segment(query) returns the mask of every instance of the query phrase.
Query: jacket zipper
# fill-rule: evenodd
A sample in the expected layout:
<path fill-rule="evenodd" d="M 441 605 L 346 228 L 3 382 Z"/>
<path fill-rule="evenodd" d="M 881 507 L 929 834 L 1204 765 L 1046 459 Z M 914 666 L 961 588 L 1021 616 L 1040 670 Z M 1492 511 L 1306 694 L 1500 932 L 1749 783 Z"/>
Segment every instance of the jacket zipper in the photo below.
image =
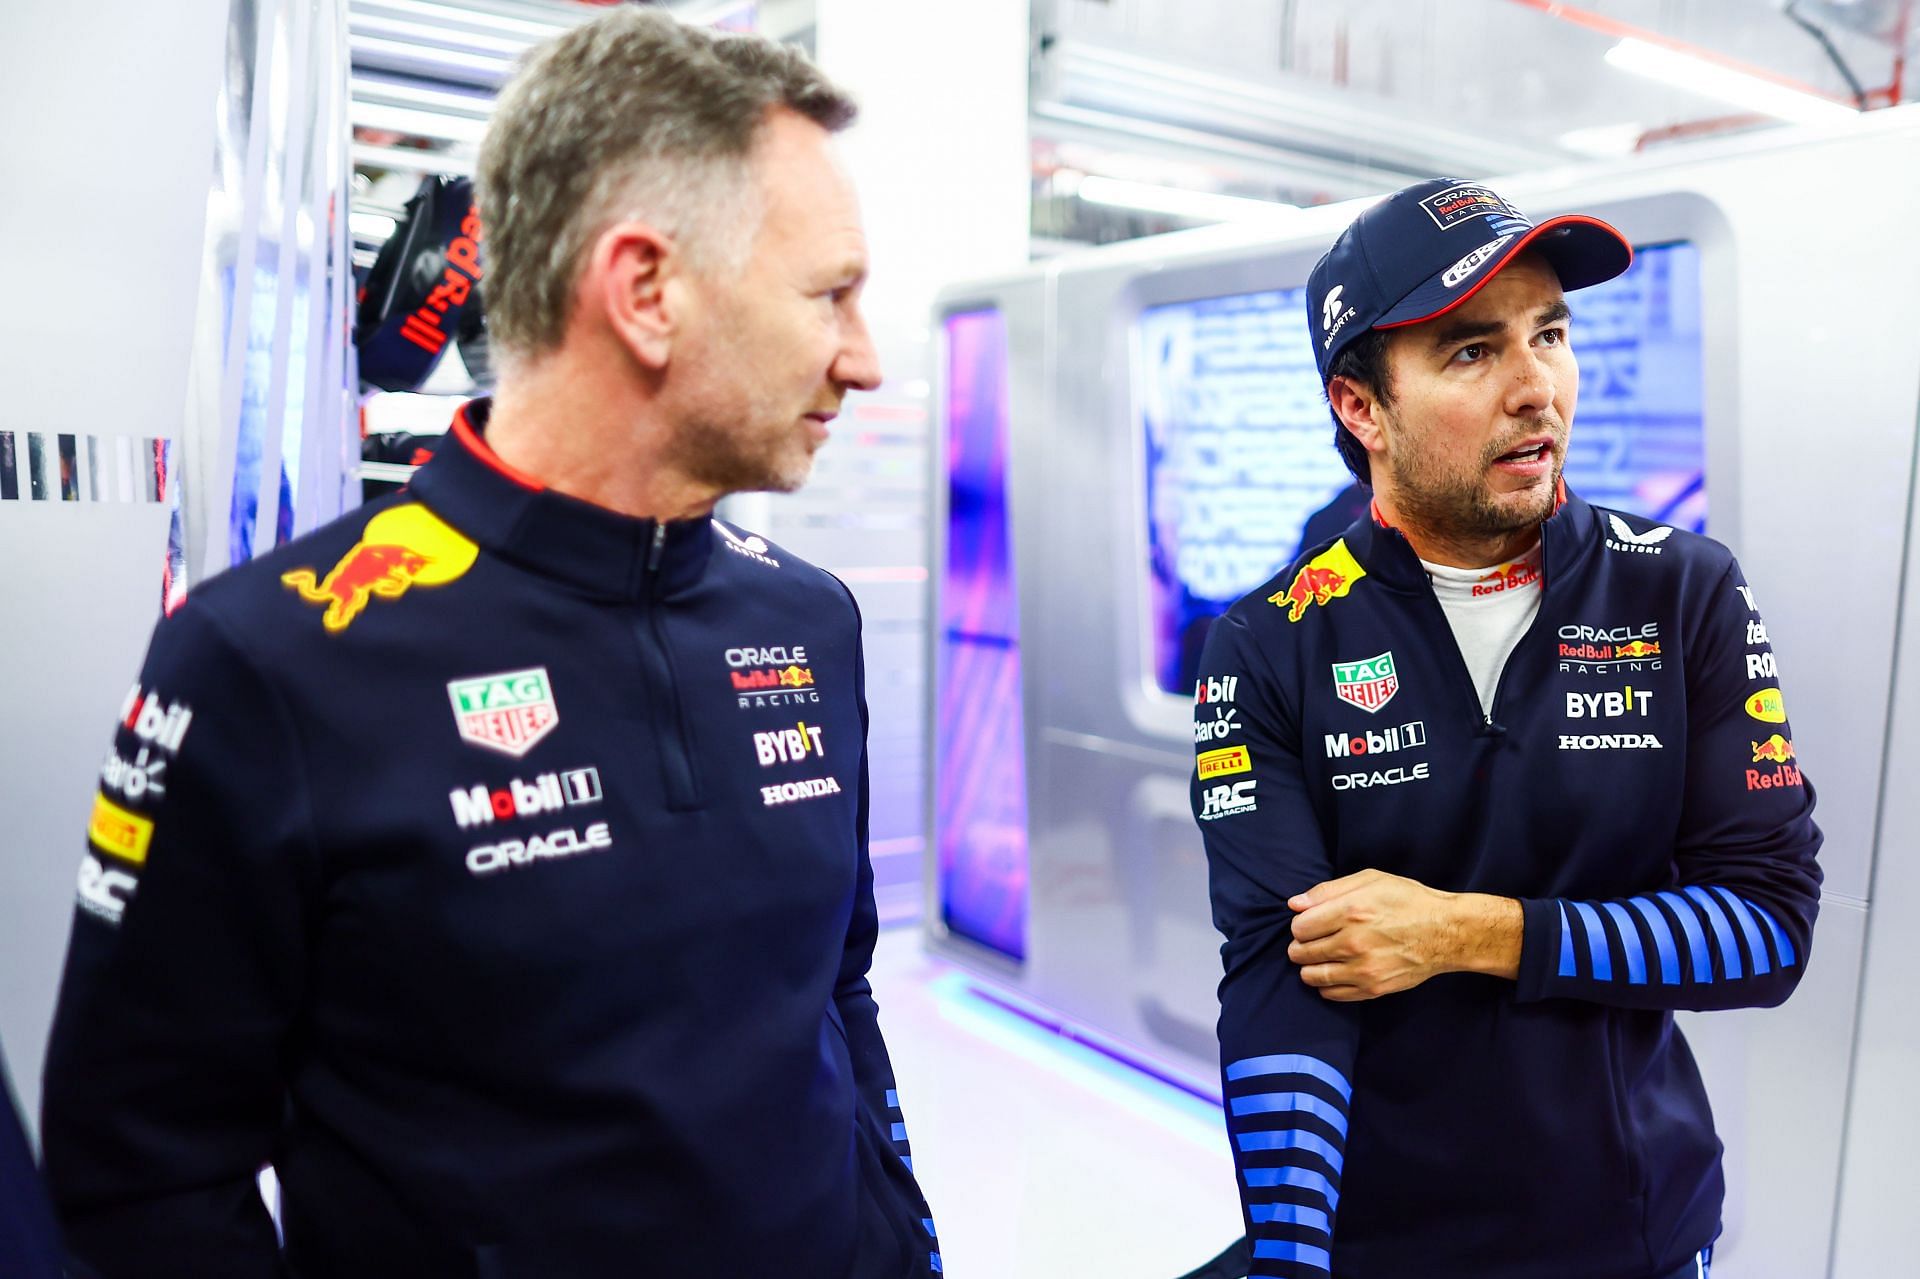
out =
<path fill-rule="evenodd" d="M 1541 600 L 1533 618 L 1505 662 L 1497 679 L 1491 709 L 1484 708 L 1450 620 L 1429 583 L 1426 595 L 1431 606 L 1439 616 L 1444 633 L 1448 636 L 1459 678 L 1466 690 L 1470 705 L 1480 709 L 1480 721 L 1474 728 L 1475 736 L 1499 738 L 1506 736 L 1507 728 L 1495 719 L 1495 712 L 1499 710 L 1509 674 L 1517 657 L 1528 645 L 1546 612 L 1546 585 L 1544 579 L 1544 553 L 1543 549 Z"/>
<path fill-rule="evenodd" d="M 667 532 L 665 522 L 655 522 L 645 570 L 645 616 L 637 629 L 647 681 L 655 688 L 654 736 L 660 753 L 669 809 L 685 811 L 699 808 L 700 799 L 688 726 L 673 665 L 672 650 L 667 642 L 663 612 L 659 599 L 659 570 L 663 560 Z"/>

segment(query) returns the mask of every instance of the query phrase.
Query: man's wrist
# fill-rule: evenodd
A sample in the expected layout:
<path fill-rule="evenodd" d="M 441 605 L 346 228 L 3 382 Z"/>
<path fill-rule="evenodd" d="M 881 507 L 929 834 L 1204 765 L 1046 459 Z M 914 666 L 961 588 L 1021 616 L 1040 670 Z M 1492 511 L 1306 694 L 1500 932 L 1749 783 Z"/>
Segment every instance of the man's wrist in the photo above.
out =
<path fill-rule="evenodd" d="M 1517 899 L 1474 893 L 1452 894 L 1451 903 L 1451 962 L 1447 966 L 1450 971 L 1469 972 L 1515 980 L 1519 974 L 1524 928 L 1524 912 Z"/>

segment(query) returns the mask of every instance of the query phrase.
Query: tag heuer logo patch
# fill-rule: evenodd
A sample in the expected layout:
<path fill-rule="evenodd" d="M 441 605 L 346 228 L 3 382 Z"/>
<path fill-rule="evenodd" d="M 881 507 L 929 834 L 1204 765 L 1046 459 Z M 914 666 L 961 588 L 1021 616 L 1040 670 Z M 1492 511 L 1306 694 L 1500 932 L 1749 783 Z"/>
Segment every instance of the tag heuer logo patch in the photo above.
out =
<path fill-rule="evenodd" d="M 1400 686 L 1392 653 L 1388 651 L 1370 659 L 1347 663 L 1332 664 L 1336 695 L 1342 700 L 1370 713 L 1377 712 L 1391 701 Z"/>
<path fill-rule="evenodd" d="M 460 736 L 469 742 L 519 758 L 556 727 L 559 719 L 546 669 L 541 667 L 453 681 L 447 685 Z"/>

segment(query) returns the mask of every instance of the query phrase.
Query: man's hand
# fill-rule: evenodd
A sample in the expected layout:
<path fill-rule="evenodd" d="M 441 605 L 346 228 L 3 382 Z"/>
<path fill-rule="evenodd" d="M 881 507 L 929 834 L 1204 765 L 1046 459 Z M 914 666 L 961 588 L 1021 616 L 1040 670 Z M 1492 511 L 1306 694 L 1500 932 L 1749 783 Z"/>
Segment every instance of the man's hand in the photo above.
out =
<path fill-rule="evenodd" d="M 1480 894 L 1453 894 L 1432 889 L 1413 880 L 1370 869 L 1317 885 L 1287 902 L 1296 913 L 1288 955 L 1300 967 L 1302 978 L 1329 1000 L 1352 1003 L 1413 988 L 1436 974 L 1457 971 L 1476 972 L 1513 979 L 1518 973 L 1524 915 L 1517 900 Z"/>

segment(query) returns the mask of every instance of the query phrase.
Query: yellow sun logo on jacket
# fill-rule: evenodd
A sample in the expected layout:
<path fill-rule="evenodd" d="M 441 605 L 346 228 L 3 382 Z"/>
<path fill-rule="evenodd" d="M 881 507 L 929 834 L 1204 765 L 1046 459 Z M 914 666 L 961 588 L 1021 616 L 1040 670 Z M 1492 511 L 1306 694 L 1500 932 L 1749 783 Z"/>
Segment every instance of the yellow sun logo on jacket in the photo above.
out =
<path fill-rule="evenodd" d="M 309 603 L 327 605 L 323 623 L 329 632 L 343 631 L 363 612 L 372 598 L 397 599 L 414 585 L 435 586 L 450 582 L 465 574 L 477 558 L 477 546 L 418 503 L 391 508 L 369 519 L 361 538 L 322 579 L 310 568 L 283 573 L 281 580 Z"/>
<path fill-rule="evenodd" d="M 1299 622 L 1310 605 L 1327 605 L 1332 599 L 1346 596 L 1355 582 L 1367 575 L 1341 539 L 1301 568 L 1288 588 L 1267 598 L 1269 603 L 1288 609 L 1289 622 Z"/>

